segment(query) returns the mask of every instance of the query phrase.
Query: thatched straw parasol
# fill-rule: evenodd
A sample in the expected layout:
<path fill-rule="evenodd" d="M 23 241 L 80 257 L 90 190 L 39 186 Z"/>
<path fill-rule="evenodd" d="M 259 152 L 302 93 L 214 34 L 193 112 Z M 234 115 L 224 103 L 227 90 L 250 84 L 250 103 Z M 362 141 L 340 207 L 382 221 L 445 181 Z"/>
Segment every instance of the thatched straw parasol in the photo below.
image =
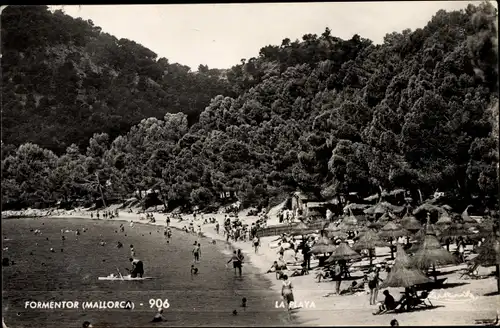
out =
<path fill-rule="evenodd" d="M 342 221 L 345 225 L 350 227 L 353 228 L 357 226 L 358 225 L 358 221 L 356 217 L 353 215 L 352 211 L 348 211 L 350 212 L 350 215 L 346 216 Z"/>
<path fill-rule="evenodd" d="M 370 266 L 372 265 L 373 257 L 372 249 L 376 247 L 382 247 L 387 246 L 387 243 L 380 239 L 380 238 L 376 232 L 372 230 L 368 230 L 362 234 L 357 242 L 354 244 L 353 249 L 357 251 L 363 250 L 364 249 L 368 249 L 369 252 Z"/>
<path fill-rule="evenodd" d="M 292 227 L 292 232 L 295 234 L 301 234 L 303 235 L 311 231 L 311 230 L 305 223 L 301 222 L 298 223 L 298 224 Z"/>
<path fill-rule="evenodd" d="M 464 223 L 478 224 L 478 222 L 469 215 L 468 210 L 472 205 L 468 205 L 461 215 L 462 221 Z"/>
<path fill-rule="evenodd" d="M 350 260 L 357 259 L 361 258 L 361 255 L 359 254 L 347 245 L 347 243 L 343 242 L 336 248 L 332 254 L 325 262 L 326 263 L 330 263 L 335 261 L 344 260 Z"/>
<path fill-rule="evenodd" d="M 401 244 L 397 245 L 396 257 L 394 262 L 393 269 L 395 268 L 406 267 L 408 268 L 411 267 L 411 260 L 410 258 L 404 250 Z"/>
<path fill-rule="evenodd" d="M 472 235 L 475 233 L 472 232 L 462 224 L 458 223 L 453 223 L 447 228 L 443 230 L 440 234 L 440 237 L 443 241 L 446 237 L 447 238 Z"/>
<path fill-rule="evenodd" d="M 393 240 L 399 238 L 397 237 L 405 236 L 409 235 L 409 232 L 405 229 L 399 225 L 398 225 L 393 222 L 388 222 L 385 226 L 380 229 L 379 236 L 382 237 L 390 238 L 391 248 L 391 259 L 394 259 L 394 253 L 392 245 Z"/>
<path fill-rule="evenodd" d="M 332 238 L 335 237 L 343 239 L 347 238 L 347 234 L 340 228 L 336 224 L 332 222 L 333 223 L 329 223 L 325 229 L 323 229 L 327 231 L 327 236 Z"/>
<path fill-rule="evenodd" d="M 403 206 L 396 206 L 391 204 L 387 202 L 381 202 L 377 204 L 365 210 L 364 209 L 364 213 L 369 215 L 382 214 L 391 211 L 394 213 L 400 213 L 406 208 Z"/>
<path fill-rule="evenodd" d="M 429 213 L 436 212 L 439 214 L 444 214 L 446 211 L 441 207 L 427 203 L 424 203 L 415 209 L 412 214 L 414 215 L 418 215 L 422 212 Z"/>
<path fill-rule="evenodd" d="M 393 221 L 393 218 L 388 214 L 390 213 L 385 213 L 376 221 L 381 223 L 385 224 L 384 225 L 390 221 Z"/>
<path fill-rule="evenodd" d="M 417 231 L 421 229 L 422 227 L 422 225 L 415 217 L 411 216 L 406 216 L 402 219 L 401 224 L 406 230 L 413 231 Z"/>
<path fill-rule="evenodd" d="M 426 234 L 420 248 L 414 255 L 412 259 L 412 263 L 418 268 L 427 270 L 429 267 L 433 267 L 433 272 L 434 278 L 437 282 L 437 276 L 435 268 L 436 266 L 456 263 L 456 259 L 452 254 L 442 247 L 435 234 L 435 232 L 431 231 L 427 228 L 426 229 Z M 428 219 L 427 226 L 425 227 L 430 227 L 430 223 Z"/>
<path fill-rule="evenodd" d="M 344 213 L 345 212 L 350 211 L 354 211 L 358 212 L 361 211 L 361 212 L 370 207 L 372 206 L 368 204 L 361 204 L 351 203 L 347 205 L 343 208 Z"/>
<path fill-rule="evenodd" d="M 441 228 L 441 227 L 445 227 L 450 225 L 451 223 L 452 225 L 452 220 L 450 216 L 449 216 L 447 212 L 444 212 L 439 218 L 437 222 L 435 223 L 436 225 L 437 226 Z"/>
<path fill-rule="evenodd" d="M 415 268 L 410 268 L 410 259 L 404 251 L 402 247 L 398 245 L 397 253 L 395 261 L 393 266 L 390 272 L 387 277 L 383 282 L 380 287 L 382 288 L 391 287 L 410 287 L 416 285 L 430 282 L 430 279 L 425 276 L 421 271 Z"/>
<path fill-rule="evenodd" d="M 313 254 L 321 254 L 334 252 L 334 251 L 337 247 L 332 243 L 330 244 L 316 244 L 311 248 L 310 253 Z"/>
<path fill-rule="evenodd" d="M 356 225 L 349 224 L 343 221 L 336 227 L 339 229 L 339 230 L 344 232 L 351 231 L 355 230 L 356 226 Z"/>

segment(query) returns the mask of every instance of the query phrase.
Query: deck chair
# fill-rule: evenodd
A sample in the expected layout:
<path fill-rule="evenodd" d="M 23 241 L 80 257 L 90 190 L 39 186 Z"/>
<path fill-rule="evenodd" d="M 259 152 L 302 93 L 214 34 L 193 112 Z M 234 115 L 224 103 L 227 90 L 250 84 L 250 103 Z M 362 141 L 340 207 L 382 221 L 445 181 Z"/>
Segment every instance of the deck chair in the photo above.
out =
<path fill-rule="evenodd" d="M 432 307 L 433 305 L 430 300 L 429 297 L 430 291 L 423 291 L 420 295 L 416 295 L 418 296 L 412 300 L 414 301 L 413 307 L 423 306 L 426 307 Z"/>
<path fill-rule="evenodd" d="M 463 271 L 459 279 L 461 279 L 464 277 L 466 277 L 466 279 L 480 279 L 480 277 L 478 273 L 478 270 L 479 264 L 473 263 L 463 270 Z"/>

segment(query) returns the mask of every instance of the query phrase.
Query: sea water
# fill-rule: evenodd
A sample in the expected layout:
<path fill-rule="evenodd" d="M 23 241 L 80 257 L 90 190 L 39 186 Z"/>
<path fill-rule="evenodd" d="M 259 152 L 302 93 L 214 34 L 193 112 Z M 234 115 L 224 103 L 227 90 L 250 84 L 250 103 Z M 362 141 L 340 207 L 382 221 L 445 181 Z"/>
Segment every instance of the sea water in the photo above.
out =
<path fill-rule="evenodd" d="M 169 244 L 163 234 L 163 227 L 138 224 L 131 228 L 126 222 L 64 218 L 48 219 L 2 219 L 3 248 L 8 247 L 3 253 L 3 257 L 8 257 L 16 264 L 2 268 L 3 280 L 3 316 L 8 327 L 80 327 L 86 319 L 97 327 L 230 326 L 277 326 L 290 325 L 288 317 L 281 309 L 276 309 L 274 303 L 280 299 L 278 293 L 270 289 L 271 283 L 247 263 L 243 268 L 243 277 L 235 276 L 231 263 L 226 266 L 232 250 L 220 242 L 215 245 L 209 240 L 175 230 Z M 145 275 L 155 279 L 140 281 L 98 281 L 98 277 L 103 277 L 113 273 L 126 275 L 126 267 L 130 268 L 130 245 L 134 246 L 136 257 L 144 261 Z M 29 302 L 54 302 L 79 302 L 79 308 L 39 308 L 25 305 Z M 193 263 L 192 249 L 195 241 L 201 242 L 201 262 Z M 162 314 L 167 322 L 150 323 L 160 304 L 167 307 Z M 105 305 L 130 302 L 134 304 L 133 309 Z M 85 301 L 104 305 L 89 309 L 81 308 Z M 191 277 L 190 270 L 192 263 L 199 269 L 199 274 Z M 243 296 L 247 299 L 247 308 L 240 307 Z M 123 234 L 119 228 L 121 222 L 126 226 Z M 121 249 L 116 246 L 119 241 L 124 245 Z M 42 234 L 33 233 L 38 228 Z M 75 234 L 78 228 L 81 235 Z"/>

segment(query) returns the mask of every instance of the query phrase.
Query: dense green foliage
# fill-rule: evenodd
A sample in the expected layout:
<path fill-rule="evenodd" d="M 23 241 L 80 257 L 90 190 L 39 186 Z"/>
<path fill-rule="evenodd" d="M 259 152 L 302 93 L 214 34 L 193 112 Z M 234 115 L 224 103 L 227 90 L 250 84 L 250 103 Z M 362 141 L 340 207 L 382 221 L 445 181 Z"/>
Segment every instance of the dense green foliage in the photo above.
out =
<path fill-rule="evenodd" d="M 113 138 L 118 136 L 145 117 L 162 117 L 167 113 L 185 112 L 191 121 L 195 121 L 210 99 L 219 94 L 232 95 L 228 82 L 223 77 L 224 71 L 202 66 L 197 73 L 190 72 L 190 68 L 176 63 L 172 64 L 165 58 L 158 58 L 154 52 L 130 40 L 116 38 L 102 31 L 89 20 L 74 19 L 60 11 L 52 13 L 44 6 L 10 6 L 2 12 L 2 81 L 3 141 L 8 144 L 35 143 L 61 154 L 72 142 L 83 148 L 95 132 L 106 132 Z"/>
<path fill-rule="evenodd" d="M 12 63 L 6 73 L 8 112 L 5 124 L 11 129 L 9 142 L 30 141 L 46 146 L 42 137 L 57 131 L 56 120 L 71 131 L 50 136 L 59 145 L 76 142 L 87 125 L 105 131 L 120 131 L 116 139 L 112 133 L 94 134 L 84 154 L 74 144 L 60 157 L 33 144 L 25 144 L 16 149 L 3 147 L 2 176 L 2 203 L 19 206 L 49 203 L 58 200 L 126 198 L 137 190 L 155 189 L 166 206 L 191 205 L 205 206 L 220 201 L 221 192 L 232 191 L 246 205 L 267 205 L 269 199 L 298 188 L 319 194 L 326 198 L 350 192 L 365 196 L 384 189 L 403 188 L 427 196 L 438 190 L 451 195 L 450 201 L 458 207 L 473 203 L 492 208 L 498 206 L 498 118 L 498 79 L 496 35 L 496 10 L 488 3 L 453 12 L 439 11 L 424 28 L 386 35 L 382 46 L 356 35 L 348 41 L 333 37 L 328 27 L 321 36 L 306 34 L 302 41 L 285 39 L 280 46 L 265 46 L 257 56 L 227 70 L 227 86 L 203 67 L 197 76 L 182 70 L 182 66 L 168 65 L 168 70 L 178 67 L 178 79 L 174 81 L 155 71 L 161 64 L 150 51 L 128 40 L 113 41 L 122 47 L 111 48 L 106 45 L 112 37 L 86 22 L 71 19 L 61 13 L 49 14 L 39 9 L 13 8 L 11 16 L 26 11 L 45 20 L 34 24 L 25 18 L 17 24 L 27 24 L 25 36 L 2 40 L 7 49 L 19 49 L 3 55 Z M 88 103 L 76 102 L 70 108 L 65 101 L 59 107 L 31 108 L 20 93 L 46 95 L 49 103 L 55 94 L 52 89 L 36 90 L 46 82 L 28 84 L 22 77 L 33 69 L 33 61 L 23 61 L 20 55 L 30 45 L 30 53 L 48 52 L 47 40 L 70 47 L 96 47 L 85 51 L 78 64 L 61 64 L 60 71 L 42 76 L 68 80 L 54 82 L 64 96 L 80 99 L 78 93 L 85 90 L 85 100 L 95 99 L 88 117 L 101 117 L 96 122 L 86 119 L 71 125 L 69 115 L 84 115 L 77 108 L 89 110 Z M 200 101 L 206 107 L 195 121 L 189 121 L 190 105 L 182 97 L 203 91 Z M 91 88 L 82 85 L 89 77 L 81 77 L 83 63 L 90 65 L 95 62 L 109 74 L 101 73 Z M 227 95 L 219 95 L 205 102 L 208 93 L 227 89 Z M 123 128 L 138 117 L 147 117 L 128 131 Z M 28 139 L 20 132 L 28 125 L 34 131 Z M 40 24 L 60 27 L 56 30 L 38 30 Z M 136 89 L 129 88 L 133 75 L 139 76 Z M 110 84 L 110 72 L 123 74 Z M 138 87 L 147 79 L 150 87 Z M 213 84 L 211 91 L 202 90 Z"/>

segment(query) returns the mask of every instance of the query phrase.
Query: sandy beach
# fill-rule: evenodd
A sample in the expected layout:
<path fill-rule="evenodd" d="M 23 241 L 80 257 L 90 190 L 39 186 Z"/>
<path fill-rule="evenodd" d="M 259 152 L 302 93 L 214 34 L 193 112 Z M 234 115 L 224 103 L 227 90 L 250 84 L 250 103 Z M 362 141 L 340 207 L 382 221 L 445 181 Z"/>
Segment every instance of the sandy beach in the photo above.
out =
<path fill-rule="evenodd" d="M 461 265 L 449 266 L 439 268 L 441 278 L 447 278 L 447 288 L 432 291 L 429 298 L 435 308 L 402 313 L 381 315 L 376 316 L 372 314 L 378 307 L 370 305 L 368 295 L 361 293 L 356 295 L 342 296 L 335 295 L 324 297 L 328 294 L 334 292 L 335 286 L 334 282 L 324 282 L 318 283 L 315 278 L 316 273 L 314 264 L 309 275 L 290 278 L 294 286 L 294 294 L 296 302 L 302 302 L 305 306 L 300 309 L 293 311 L 292 318 L 294 324 L 305 325 L 388 325 L 392 319 L 397 319 L 401 325 L 474 325 L 478 319 L 495 319 L 500 298 L 496 292 L 496 281 L 494 276 L 478 280 L 468 280 L 460 279 L 460 271 L 465 267 L 465 263 Z M 261 238 L 261 246 L 256 254 L 250 242 L 230 242 L 231 246 L 242 250 L 245 255 L 245 260 L 264 274 L 278 257 L 276 249 L 272 249 L 269 245 L 277 236 Z M 171 219 L 170 226 L 174 228 L 181 229 L 192 221 L 195 226 L 200 224 L 204 237 L 226 243 L 222 232 L 218 235 L 215 230 L 215 224 L 202 224 L 201 220 L 194 221 L 192 215 L 182 215 L 183 220 Z M 111 220 L 132 222 L 160 226 L 166 226 L 166 219 L 168 215 L 153 212 L 156 222 L 152 224 L 140 219 L 145 214 L 136 214 L 136 209 L 133 214 L 121 210 L 119 216 Z M 66 217 L 90 219 L 90 212 L 83 210 L 75 210 L 70 213 L 63 211 L 50 217 Z M 275 273 L 265 274 L 271 282 L 279 300 L 281 290 L 281 281 L 275 279 Z M 358 283 L 362 278 L 362 273 L 356 270 L 359 266 L 366 265 L 368 261 L 364 260 L 356 263 L 351 269 L 353 278 L 357 278 Z M 375 263 L 389 257 L 389 248 L 377 248 Z M 246 216 L 243 212 L 238 215 L 244 223 L 250 224 L 259 218 L 252 216 Z M 205 214 L 204 218 L 214 218 L 222 224 L 225 214 Z M 392 295 L 397 299 L 404 289 L 398 288 L 388 288 Z M 495 269 L 479 267 L 480 275 L 487 275 Z M 352 280 L 342 281 L 341 289 L 346 289 Z M 381 290 L 377 299 L 382 300 L 383 296 Z M 380 278 L 384 279 L 386 275 L 383 271 Z M 113 210 L 119 206 L 111 206 L 109 210 Z"/>

